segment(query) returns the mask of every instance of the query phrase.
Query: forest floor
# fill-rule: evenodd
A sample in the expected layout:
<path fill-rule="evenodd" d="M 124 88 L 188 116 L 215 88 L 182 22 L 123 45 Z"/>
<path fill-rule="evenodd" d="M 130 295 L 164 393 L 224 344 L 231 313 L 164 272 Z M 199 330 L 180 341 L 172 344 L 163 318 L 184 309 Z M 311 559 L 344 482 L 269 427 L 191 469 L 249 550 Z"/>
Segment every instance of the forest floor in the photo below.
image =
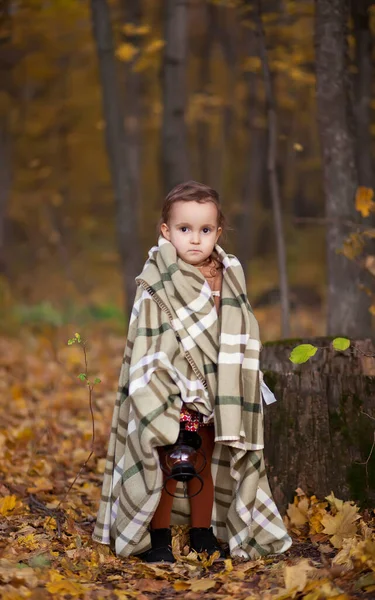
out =
<path fill-rule="evenodd" d="M 175 565 L 163 567 L 144 564 L 136 558 L 118 559 L 106 547 L 92 542 L 91 535 L 99 500 L 115 392 L 124 346 L 124 337 L 93 332 L 87 347 L 88 375 L 92 382 L 97 376 L 102 381 L 94 386 L 92 403 L 95 419 L 95 435 L 93 443 L 88 386 L 77 377 L 85 371 L 82 344 L 67 345 L 67 339 L 75 333 L 62 330 L 57 333 L 42 329 L 32 333 L 25 329 L 16 336 L 0 336 L 0 408 L 2 416 L 0 427 L 0 598 L 7 600 L 57 598 L 110 599 L 130 599 L 183 598 L 187 600 L 211 599 L 270 600 L 306 599 L 310 600 L 364 598 L 375 598 L 375 513 L 371 509 L 361 513 L 353 503 L 340 501 L 332 495 L 326 499 L 307 498 L 300 489 L 285 518 L 294 542 L 287 554 L 248 561 L 236 559 L 212 563 L 188 551 L 185 528 L 175 527 L 174 550 L 179 559 Z M 66 496 L 70 486 L 92 450 L 93 454 Z"/>

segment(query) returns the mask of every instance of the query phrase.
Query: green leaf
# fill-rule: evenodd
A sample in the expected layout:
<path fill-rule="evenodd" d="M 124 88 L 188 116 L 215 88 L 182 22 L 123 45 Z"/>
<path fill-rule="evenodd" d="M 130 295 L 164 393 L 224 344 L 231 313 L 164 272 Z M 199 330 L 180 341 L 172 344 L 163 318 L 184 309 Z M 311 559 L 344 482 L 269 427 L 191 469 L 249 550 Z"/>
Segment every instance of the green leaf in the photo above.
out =
<path fill-rule="evenodd" d="M 69 344 L 67 345 L 71 345 L 75 343 L 77 341 L 73 338 L 71 339 L 69 339 L 67 343 Z"/>
<path fill-rule="evenodd" d="M 289 358 L 293 363 L 297 364 L 301 364 L 307 362 L 311 357 L 315 355 L 317 351 L 317 347 L 310 344 L 302 344 L 295 347 L 290 354 Z"/>
<path fill-rule="evenodd" d="M 332 342 L 332 344 L 335 350 L 339 351 L 343 351 L 347 350 L 350 346 L 350 340 L 346 338 L 338 337 L 339 338 L 335 338 Z"/>
<path fill-rule="evenodd" d="M 95 384 L 101 383 L 101 379 L 97 378 L 95 378 L 94 383 Z"/>
<path fill-rule="evenodd" d="M 84 373 L 80 373 L 78 376 L 78 377 L 81 381 L 85 381 L 87 379 L 87 375 Z"/>
<path fill-rule="evenodd" d="M 44 568 L 49 567 L 51 566 L 51 562 L 50 558 L 48 554 L 41 554 L 39 555 L 33 556 L 28 562 L 29 566 L 33 568 Z"/>

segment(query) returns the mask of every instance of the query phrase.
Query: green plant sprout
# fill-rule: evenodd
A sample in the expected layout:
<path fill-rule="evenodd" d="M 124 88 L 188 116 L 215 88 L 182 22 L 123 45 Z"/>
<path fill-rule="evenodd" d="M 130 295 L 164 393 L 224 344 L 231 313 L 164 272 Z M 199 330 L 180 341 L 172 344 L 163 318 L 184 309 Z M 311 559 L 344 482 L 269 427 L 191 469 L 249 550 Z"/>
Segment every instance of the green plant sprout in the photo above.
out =
<path fill-rule="evenodd" d="M 78 344 L 81 346 L 84 356 L 85 371 L 79 374 L 78 377 L 81 381 L 86 383 L 88 389 L 89 401 L 89 405 L 92 423 L 92 428 L 91 449 L 89 455 L 83 464 L 63 497 L 56 508 L 54 509 L 54 513 L 58 515 L 58 510 L 65 500 L 82 472 L 85 468 L 94 452 L 95 438 L 95 423 L 92 403 L 94 387 L 102 381 L 97 377 L 91 382 L 88 375 L 87 341 L 83 340 L 79 333 L 75 333 L 73 338 L 70 338 L 67 343 L 69 347 L 74 344 Z"/>

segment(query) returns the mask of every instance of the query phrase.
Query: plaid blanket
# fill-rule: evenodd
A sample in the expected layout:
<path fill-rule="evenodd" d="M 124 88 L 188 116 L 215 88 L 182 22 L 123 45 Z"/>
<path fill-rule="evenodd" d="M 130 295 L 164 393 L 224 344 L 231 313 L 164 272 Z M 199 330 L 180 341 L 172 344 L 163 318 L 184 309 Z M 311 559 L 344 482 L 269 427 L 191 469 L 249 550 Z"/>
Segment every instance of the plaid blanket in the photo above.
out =
<path fill-rule="evenodd" d="M 212 461 L 212 472 L 215 490 L 212 524 L 216 536 L 229 543 L 231 555 L 250 557 L 285 551 L 291 543 L 269 489 L 263 458 L 263 420 L 259 372 L 260 343 L 258 325 L 248 302 L 243 272 L 238 260 L 216 245 L 216 252 L 223 265 L 223 278 L 220 316 L 217 315 L 209 285 L 197 268 L 179 259 L 172 244 L 160 237 L 158 246 L 152 248 L 141 275 L 136 279 L 138 289 L 131 317 L 113 417 L 100 505 L 93 537 L 98 542 L 110 545 L 117 555 L 125 557 L 148 549 L 151 545 L 148 527 L 159 501 L 163 483 L 157 447 L 175 443 L 179 431 L 182 402 L 201 413 L 205 422 L 213 421 L 215 429 L 215 446 Z M 189 523 L 189 499 L 176 499 L 173 508 L 173 523 Z"/>

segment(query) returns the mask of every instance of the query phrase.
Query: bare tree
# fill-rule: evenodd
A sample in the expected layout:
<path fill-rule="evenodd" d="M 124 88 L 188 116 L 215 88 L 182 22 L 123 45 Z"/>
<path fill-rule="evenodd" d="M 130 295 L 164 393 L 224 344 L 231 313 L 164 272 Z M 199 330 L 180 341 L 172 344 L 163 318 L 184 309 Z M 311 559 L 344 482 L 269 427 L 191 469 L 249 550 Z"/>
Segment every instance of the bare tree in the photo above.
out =
<path fill-rule="evenodd" d="M 6 273 L 7 269 L 6 258 L 7 233 L 6 229 L 8 204 L 11 191 L 12 177 L 11 144 L 11 135 L 9 122 L 7 112 L 2 109 L 0 113 L 0 273 Z M 17 59 L 16 54 L 12 51 L 11 44 L 11 25 L 10 4 L 9 0 L 4 0 L 0 8 L 0 92 L 5 92 L 8 96 L 12 94 L 13 85 L 12 76 L 12 70 Z"/>
<path fill-rule="evenodd" d="M 213 164 L 214 172 L 210 174 L 212 180 L 216 179 L 217 183 L 216 185 L 221 194 L 224 192 L 226 173 L 226 167 L 231 148 L 231 139 L 233 132 L 234 116 L 234 92 L 236 83 L 237 67 L 237 43 L 236 36 L 238 23 L 236 23 L 237 14 L 231 6 L 217 5 L 213 3 L 209 3 L 209 16 L 210 14 L 209 26 L 213 36 L 221 50 L 225 65 L 223 75 L 226 81 L 224 96 L 224 105 L 222 111 L 222 116 L 221 137 L 215 148 Z"/>
<path fill-rule="evenodd" d="M 238 237 L 237 244 L 239 257 L 246 274 L 254 245 L 254 238 L 256 231 L 254 223 L 255 206 L 261 199 L 265 186 L 267 158 L 267 131 L 260 121 L 264 111 L 264 105 L 260 106 L 259 97 L 259 90 L 261 83 L 261 74 L 251 71 L 246 71 L 243 76 L 247 86 L 247 93 L 246 110 L 244 122 L 244 127 L 247 133 L 247 146 L 245 158 L 245 166 L 242 193 L 241 211 L 238 222 Z M 255 30 L 248 28 L 246 36 L 247 56 L 253 58 L 259 58 L 259 43 Z"/>
<path fill-rule="evenodd" d="M 211 26 L 211 18 L 212 4 L 204 2 L 200 6 L 202 17 L 205 25 L 199 49 L 200 57 L 198 77 L 198 90 L 200 94 L 208 98 L 209 96 L 209 87 L 211 83 L 211 72 L 210 65 L 213 42 L 213 30 Z M 210 156 L 210 148 L 209 140 L 210 126 L 206 114 L 197 120 L 197 148 L 199 176 L 201 181 L 213 185 L 210 178 L 209 162 Z"/>
<path fill-rule="evenodd" d="M 187 29 L 189 0 L 166 0 L 165 23 L 165 46 L 163 70 L 163 103 L 164 107 L 162 129 L 162 151 L 163 173 L 165 190 L 168 191 L 177 184 L 189 178 L 190 173 L 187 136 L 185 120 L 186 102 L 186 77 L 188 34 Z"/>
<path fill-rule="evenodd" d="M 360 186 L 373 187 L 374 183 L 373 172 L 372 143 L 370 127 L 371 123 L 371 105 L 373 72 L 372 57 L 372 36 L 370 28 L 370 21 L 369 8 L 372 2 L 368 0 L 356 0 L 351 6 L 354 29 L 356 60 L 357 72 L 355 78 L 355 112 L 357 147 L 356 152 L 357 158 L 358 180 Z"/>
<path fill-rule="evenodd" d="M 287 267 L 286 250 L 281 209 L 280 187 L 277 172 L 277 119 L 275 101 L 270 70 L 269 66 L 265 35 L 262 19 L 262 4 L 261 0 L 257 0 L 255 17 L 259 39 L 259 51 L 262 63 L 264 79 L 264 86 L 267 110 L 268 126 L 268 155 L 267 166 L 269 178 L 273 212 L 277 252 L 281 308 L 281 333 L 284 338 L 290 336 L 290 309 L 289 290 L 287 272 Z"/>
<path fill-rule="evenodd" d="M 355 159 L 355 142 L 353 132 L 353 119 L 350 95 L 349 73 L 347 67 L 347 44 L 348 0 L 316 0 L 316 64 L 318 121 L 323 159 L 323 172 L 327 226 L 327 264 L 328 286 L 327 300 L 328 306 L 328 320 L 327 327 L 329 335 L 343 334 L 353 337 L 367 337 L 370 332 L 371 323 L 369 311 L 369 300 L 360 289 L 360 270 L 357 265 L 338 252 L 350 230 L 344 222 L 356 221 L 354 202 L 358 181 Z"/>
<path fill-rule="evenodd" d="M 105 119 L 105 136 L 116 206 L 116 222 L 118 241 L 123 268 L 123 276 L 126 299 L 126 309 L 129 314 L 135 291 L 134 277 L 139 274 L 142 261 L 140 248 L 137 217 L 137 208 L 132 195 L 132 182 L 129 176 L 127 142 L 124 129 L 124 116 L 120 103 L 109 9 L 107 0 L 91 0 L 91 9 L 94 35 L 96 42 L 103 99 L 103 111 Z"/>
<path fill-rule="evenodd" d="M 10 142 L 11 138 L 8 123 L 5 117 L 1 114 L 0 119 L 0 273 L 6 273 L 7 269 L 6 253 L 7 237 L 6 230 L 7 214 L 7 210 L 11 189 L 11 184 L 12 180 L 11 175 L 11 146 Z"/>
<path fill-rule="evenodd" d="M 125 117 L 124 122 L 126 143 L 127 159 L 127 173 L 130 190 L 130 196 L 135 204 L 140 216 L 141 206 L 140 175 L 140 165 L 141 143 L 140 128 L 141 106 L 141 76 L 139 72 L 134 69 L 137 53 L 135 53 L 133 60 L 124 62 L 123 70 L 125 83 L 124 110 Z M 129 25 L 128 30 L 123 30 L 124 42 L 129 43 L 138 50 L 140 49 L 140 37 L 137 33 L 137 29 L 141 24 L 142 9 L 141 0 L 121 0 L 122 18 L 124 25 Z"/>

